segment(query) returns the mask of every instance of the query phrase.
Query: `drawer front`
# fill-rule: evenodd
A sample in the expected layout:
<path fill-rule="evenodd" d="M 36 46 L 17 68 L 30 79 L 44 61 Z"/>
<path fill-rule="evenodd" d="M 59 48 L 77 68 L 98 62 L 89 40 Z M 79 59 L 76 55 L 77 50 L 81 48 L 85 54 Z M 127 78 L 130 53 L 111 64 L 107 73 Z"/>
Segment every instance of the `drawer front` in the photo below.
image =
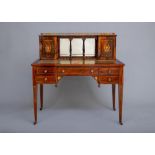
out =
<path fill-rule="evenodd" d="M 120 72 L 119 68 L 99 68 L 99 75 L 103 75 L 112 76 L 110 75 L 114 76 L 112 75 L 116 76 L 114 75 L 118 76 L 119 74 L 119 70 Z"/>
<path fill-rule="evenodd" d="M 36 73 L 37 71 L 37 74 L 45 75 L 54 74 L 56 71 L 55 67 L 38 67 Z"/>
<path fill-rule="evenodd" d="M 99 76 L 99 82 L 102 83 L 108 84 L 119 83 L 119 77 L 117 76 Z"/>
<path fill-rule="evenodd" d="M 62 75 L 71 76 L 77 75 L 82 76 L 87 76 L 92 75 L 93 76 L 98 75 L 98 69 L 96 68 L 89 68 L 91 67 L 87 68 L 77 67 L 76 68 L 70 67 L 64 68 L 66 67 L 60 67 L 62 68 L 58 68 L 58 74 Z"/>
<path fill-rule="evenodd" d="M 56 83 L 56 76 L 36 76 L 35 78 L 36 82 L 41 83 L 52 83 L 52 84 Z"/>

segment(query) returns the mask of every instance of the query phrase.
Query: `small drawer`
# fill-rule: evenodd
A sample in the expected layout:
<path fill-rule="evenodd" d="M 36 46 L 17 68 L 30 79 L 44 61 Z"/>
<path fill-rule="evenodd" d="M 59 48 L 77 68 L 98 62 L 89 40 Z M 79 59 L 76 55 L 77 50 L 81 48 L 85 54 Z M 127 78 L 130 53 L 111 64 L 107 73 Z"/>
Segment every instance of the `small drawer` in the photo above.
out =
<path fill-rule="evenodd" d="M 104 83 L 107 84 L 105 83 L 110 84 L 108 83 L 112 84 L 115 83 L 119 83 L 119 77 L 117 76 L 99 76 L 99 81 L 100 83 Z"/>
<path fill-rule="evenodd" d="M 66 68 L 58 68 L 58 74 L 65 75 L 69 75 L 67 76 L 72 75 L 70 76 L 74 75 L 72 76 L 77 75 L 82 76 L 97 75 L 98 73 L 98 69 L 97 68 L 93 68 L 87 67 L 89 68 L 83 67 L 77 67 L 75 68 L 70 67 Z"/>
<path fill-rule="evenodd" d="M 119 75 L 119 68 L 99 68 L 99 75 L 109 75 L 107 76 L 114 75 Z"/>
<path fill-rule="evenodd" d="M 37 67 L 37 74 L 47 75 L 50 74 L 54 74 L 56 70 L 55 67 Z"/>
<path fill-rule="evenodd" d="M 51 84 L 56 83 L 56 76 L 36 76 L 35 78 L 36 82 L 41 83 L 53 83 Z"/>

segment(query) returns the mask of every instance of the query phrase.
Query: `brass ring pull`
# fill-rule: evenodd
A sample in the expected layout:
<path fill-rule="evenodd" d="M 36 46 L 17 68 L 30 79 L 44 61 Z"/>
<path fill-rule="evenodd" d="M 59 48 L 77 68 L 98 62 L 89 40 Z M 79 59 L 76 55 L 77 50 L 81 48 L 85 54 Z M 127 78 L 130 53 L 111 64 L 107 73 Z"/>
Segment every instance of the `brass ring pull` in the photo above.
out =
<path fill-rule="evenodd" d="M 47 81 L 47 77 L 43 80 Z"/>
<path fill-rule="evenodd" d="M 47 70 L 44 70 L 44 73 L 47 73 Z"/>

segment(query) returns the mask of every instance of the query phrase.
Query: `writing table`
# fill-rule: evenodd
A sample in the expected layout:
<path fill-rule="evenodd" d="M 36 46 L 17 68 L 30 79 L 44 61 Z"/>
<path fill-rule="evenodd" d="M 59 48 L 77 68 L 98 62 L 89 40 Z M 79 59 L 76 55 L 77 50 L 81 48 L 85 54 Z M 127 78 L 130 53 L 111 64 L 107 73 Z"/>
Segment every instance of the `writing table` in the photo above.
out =
<path fill-rule="evenodd" d="M 115 91 L 116 83 L 118 86 L 119 110 L 119 122 L 122 126 L 122 115 L 123 93 L 123 76 L 124 64 L 120 61 L 116 59 L 116 35 L 113 33 L 107 34 L 109 33 L 98 33 L 86 34 L 88 33 L 80 34 L 66 34 L 62 33 L 62 34 L 57 33 L 51 34 L 44 33 L 39 36 L 40 55 L 40 59 L 36 60 L 32 65 L 33 94 L 34 114 L 34 124 L 38 123 L 37 122 L 37 94 L 38 84 L 40 87 L 40 110 L 44 109 L 43 108 L 43 84 L 53 84 L 57 87 L 60 80 L 65 76 L 90 76 L 94 78 L 99 86 L 102 84 L 111 84 L 112 88 L 113 110 L 116 110 L 115 105 Z"/>

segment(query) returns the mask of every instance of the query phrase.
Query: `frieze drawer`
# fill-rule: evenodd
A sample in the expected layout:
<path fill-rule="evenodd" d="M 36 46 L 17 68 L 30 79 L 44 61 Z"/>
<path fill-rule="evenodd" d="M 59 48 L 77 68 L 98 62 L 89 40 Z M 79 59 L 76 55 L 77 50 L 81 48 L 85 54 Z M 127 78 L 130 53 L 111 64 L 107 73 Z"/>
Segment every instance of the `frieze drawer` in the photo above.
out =
<path fill-rule="evenodd" d="M 72 68 L 68 67 L 70 68 L 58 68 L 58 74 L 63 75 L 69 75 L 67 76 L 71 75 L 75 76 L 74 75 L 86 76 L 89 75 L 87 76 L 92 75 L 93 76 L 98 75 L 98 69 L 96 68 L 84 68 L 82 67 Z"/>
<path fill-rule="evenodd" d="M 56 76 L 36 76 L 35 79 L 36 77 L 36 82 L 39 83 L 49 83 L 53 84 L 56 83 Z"/>
<path fill-rule="evenodd" d="M 55 67 L 37 67 L 37 72 L 36 70 L 37 74 L 47 75 L 50 74 L 54 74 L 56 71 Z"/>
<path fill-rule="evenodd" d="M 117 76 L 99 76 L 99 81 L 100 83 L 109 84 L 110 83 L 111 84 L 115 83 L 119 83 L 119 77 Z"/>
<path fill-rule="evenodd" d="M 99 75 L 117 75 L 118 77 L 119 73 L 119 68 L 99 68 Z"/>

